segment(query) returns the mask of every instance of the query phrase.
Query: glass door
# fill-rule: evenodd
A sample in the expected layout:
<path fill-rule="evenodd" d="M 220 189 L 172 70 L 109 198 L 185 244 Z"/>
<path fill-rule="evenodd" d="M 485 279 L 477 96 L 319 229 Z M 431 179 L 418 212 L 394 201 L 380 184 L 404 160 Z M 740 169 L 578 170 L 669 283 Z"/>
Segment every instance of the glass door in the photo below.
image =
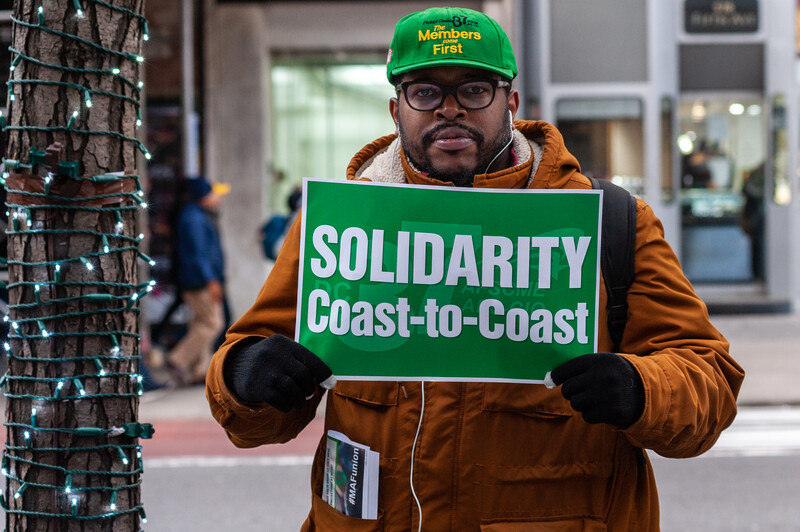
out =
<path fill-rule="evenodd" d="M 716 95 L 683 96 L 679 105 L 679 127 L 678 148 L 681 155 L 681 217 L 682 233 L 681 258 L 686 275 L 692 282 L 733 283 L 764 281 L 764 225 L 767 146 L 765 114 L 761 95 Z"/>
<path fill-rule="evenodd" d="M 286 213 L 289 209 L 287 202 L 293 191 L 300 186 L 304 177 L 344 179 L 347 165 L 354 154 L 367 144 L 379 137 L 394 132 L 395 127 L 389 112 L 389 98 L 394 97 L 394 90 L 387 80 L 384 57 L 375 56 L 335 55 L 319 57 L 282 55 L 273 57 L 271 73 L 273 158 L 271 166 L 272 184 L 270 209 L 274 213 Z"/>

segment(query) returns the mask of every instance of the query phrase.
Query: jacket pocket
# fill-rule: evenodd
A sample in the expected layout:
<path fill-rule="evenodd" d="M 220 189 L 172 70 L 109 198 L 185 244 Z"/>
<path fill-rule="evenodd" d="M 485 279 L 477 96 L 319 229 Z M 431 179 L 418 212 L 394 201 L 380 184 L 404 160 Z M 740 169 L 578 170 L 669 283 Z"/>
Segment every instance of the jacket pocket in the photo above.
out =
<path fill-rule="evenodd" d="M 320 497 L 313 493 L 311 514 L 309 517 L 310 524 L 309 531 L 332 532 L 379 532 L 384 530 L 383 519 L 383 512 L 379 507 L 378 514 L 378 518 L 373 520 L 354 518 L 341 513 L 332 507 Z"/>
<path fill-rule="evenodd" d="M 550 521 L 513 521 L 491 522 L 482 522 L 480 526 L 480 532 L 607 532 L 607 527 L 603 522 L 593 519 L 580 518 L 573 519 Z"/>
<path fill-rule="evenodd" d="M 396 426 L 402 426 L 398 413 L 399 383 L 395 381 L 377 382 L 349 381 L 339 381 L 334 389 L 326 411 L 326 428 L 340 431 L 353 441 L 370 447 L 381 454 L 382 466 L 385 459 L 398 458 Z"/>
<path fill-rule="evenodd" d="M 604 515 L 613 465 L 613 430 L 605 425 L 588 425 L 571 408 L 558 389 L 550 390 L 541 385 L 484 383 L 481 415 L 477 417 L 472 439 L 481 438 L 482 445 L 474 450 L 475 480 L 480 487 L 480 512 L 487 524 L 495 527 L 484 529 L 493 532 L 522 530 L 539 531 L 603 530 L 588 526 L 583 528 L 582 519 L 592 523 Z"/>
<path fill-rule="evenodd" d="M 354 400 L 365 405 L 382 406 L 396 406 L 398 403 L 399 383 L 395 381 L 388 381 L 384 382 L 378 381 L 374 382 L 360 381 L 339 381 L 333 390 L 334 395 Z"/>
<path fill-rule="evenodd" d="M 542 385 L 532 384 L 484 383 L 482 410 L 486 412 L 513 412 L 536 417 L 571 417 L 573 412 L 569 404 L 557 389 L 548 389 Z"/>

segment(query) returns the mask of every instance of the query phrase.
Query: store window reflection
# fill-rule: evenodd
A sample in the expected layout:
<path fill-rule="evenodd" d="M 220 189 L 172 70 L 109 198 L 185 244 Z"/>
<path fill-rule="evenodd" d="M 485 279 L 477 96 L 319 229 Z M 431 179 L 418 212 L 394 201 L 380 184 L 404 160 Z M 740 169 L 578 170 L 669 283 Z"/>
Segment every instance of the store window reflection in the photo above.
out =
<path fill-rule="evenodd" d="M 395 127 L 388 110 L 388 100 L 395 94 L 386 79 L 384 58 L 350 54 L 346 56 L 332 56 L 315 57 L 288 55 L 274 56 L 271 70 L 272 112 L 272 146 L 270 208 L 275 214 L 287 211 L 287 199 L 305 177 L 344 179 L 346 168 L 352 156 L 366 144 L 376 138 L 393 132 Z"/>
<path fill-rule="evenodd" d="M 685 98 L 679 105 L 680 133 L 677 145 L 681 155 L 682 260 L 687 277 L 694 282 L 745 282 L 764 279 L 764 205 L 766 146 L 766 130 L 761 98 L 752 96 L 721 98 Z"/>
<path fill-rule="evenodd" d="M 580 161 L 582 174 L 589 176 L 608 180 L 625 188 L 634 195 L 642 195 L 644 190 L 644 144 L 641 100 L 636 98 L 595 98 L 590 99 L 562 99 L 556 103 L 557 125 L 564 138 L 565 144 L 571 153 Z"/>

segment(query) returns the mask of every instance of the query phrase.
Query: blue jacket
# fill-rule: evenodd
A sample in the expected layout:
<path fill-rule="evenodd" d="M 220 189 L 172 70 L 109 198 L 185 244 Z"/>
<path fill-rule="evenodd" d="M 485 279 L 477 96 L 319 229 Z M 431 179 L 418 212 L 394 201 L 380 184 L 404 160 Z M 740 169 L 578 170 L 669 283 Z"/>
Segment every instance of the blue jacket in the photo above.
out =
<path fill-rule="evenodd" d="M 222 282 L 224 278 L 224 259 L 221 245 L 217 230 L 213 221 L 198 203 L 189 203 L 183 207 L 179 214 L 177 226 L 178 276 L 179 287 L 184 290 L 195 290 L 205 287 L 208 281 L 215 279 Z"/>

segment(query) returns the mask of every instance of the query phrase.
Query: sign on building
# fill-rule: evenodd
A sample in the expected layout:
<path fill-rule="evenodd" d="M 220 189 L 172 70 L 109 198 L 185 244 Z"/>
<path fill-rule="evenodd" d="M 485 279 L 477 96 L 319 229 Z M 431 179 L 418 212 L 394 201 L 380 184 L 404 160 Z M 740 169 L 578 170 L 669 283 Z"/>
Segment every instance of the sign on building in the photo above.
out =
<path fill-rule="evenodd" d="M 685 32 L 690 33 L 738 33 L 757 32 L 759 23 L 758 0 L 685 0 Z"/>

